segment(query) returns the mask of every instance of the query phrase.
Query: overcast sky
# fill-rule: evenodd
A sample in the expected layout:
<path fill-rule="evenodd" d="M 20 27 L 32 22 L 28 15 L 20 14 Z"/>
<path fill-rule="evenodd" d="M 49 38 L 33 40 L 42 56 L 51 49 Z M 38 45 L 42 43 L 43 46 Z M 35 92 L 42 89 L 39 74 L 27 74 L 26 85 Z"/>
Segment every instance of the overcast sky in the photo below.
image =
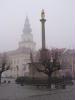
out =
<path fill-rule="evenodd" d="M 32 30 L 32 35 L 33 33 L 34 40 L 36 43 L 36 47 L 39 48 L 41 47 L 41 24 L 39 20 L 40 20 L 40 14 L 42 9 L 44 9 L 46 14 L 45 13 L 47 21 L 46 22 L 46 46 L 49 48 L 55 47 L 60 48 L 75 48 L 75 39 L 74 41 L 75 33 L 75 15 L 74 11 L 75 7 L 75 0 L 0 0 L 0 52 L 5 51 L 6 51 L 18 48 L 18 42 L 22 39 L 20 38 L 22 33 L 22 32 L 26 16 L 30 17 L 29 18 Z"/>

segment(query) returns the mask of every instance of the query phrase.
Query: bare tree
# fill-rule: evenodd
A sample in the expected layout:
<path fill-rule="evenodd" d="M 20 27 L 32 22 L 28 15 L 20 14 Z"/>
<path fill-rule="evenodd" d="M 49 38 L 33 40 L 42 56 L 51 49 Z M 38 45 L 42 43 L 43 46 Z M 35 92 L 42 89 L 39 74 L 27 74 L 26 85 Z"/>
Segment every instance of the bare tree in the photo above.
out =
<path fill-rule="evenodd" d="M 2 55 L 1 53 L 0 60 L 0 85 L 1 83 L 1 77 L 3 72 L 9 70 L 10 66 L 10 64 L 8 62 L 8 58 L 6 54 L 7 53 L 3 53 Z"/>
<path fill-rule="evenodd" d="M 51 86 L 51 79 L 52 73 L 60 69 L 60 65 L 59 56 L 59 52 L 55 49 L 50 51 L 46 49 L 45 50 L 41 50 L 40 53 L 40 58 L 38 62 L 33 62 L 33 58 L 31 53 L 31 64 L 36 67 L 36 68 L 38 72 L 41 72 L 47 75 L 48 77 L 48 84 L 50 88 Z M 33 68 L 34 68 L 34 67 L 33 66 Z"/>

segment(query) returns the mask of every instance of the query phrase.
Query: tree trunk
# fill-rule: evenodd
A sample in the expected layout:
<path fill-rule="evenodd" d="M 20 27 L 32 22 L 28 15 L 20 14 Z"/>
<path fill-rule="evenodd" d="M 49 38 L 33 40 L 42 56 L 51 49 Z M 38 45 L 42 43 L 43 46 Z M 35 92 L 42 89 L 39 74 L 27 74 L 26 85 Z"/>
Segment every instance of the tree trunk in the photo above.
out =
<path fill-rule="evenodd" d="M 0 73 L 0 85 L 1 83 L 1 74 L 3 73 Z"/>
<path fill-rule="evenodd" d="M 49 74 L 48 77 L 48 87 L 51 88 L 51 74 Z"/>

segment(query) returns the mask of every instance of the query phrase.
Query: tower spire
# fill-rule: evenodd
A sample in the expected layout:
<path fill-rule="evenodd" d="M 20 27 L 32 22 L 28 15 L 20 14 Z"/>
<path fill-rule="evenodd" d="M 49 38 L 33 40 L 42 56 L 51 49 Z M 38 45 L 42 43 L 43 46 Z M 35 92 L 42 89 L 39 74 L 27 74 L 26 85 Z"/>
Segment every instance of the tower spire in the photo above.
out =
<path fill-rule="evenodd" d="M 28 16 L 26 16 L 24 27 L 23 32 L 25 34 L 31 33 L 32 30 L 31 29 L 29 21 Z"/>
<path fill-rule="evenodd" d="M 45 49 L 45 22 L 46 22 L 44 9 L 42 9 L 41 15 L 41 19 L 40 19 L 42 26 L 42 49 Z"/>

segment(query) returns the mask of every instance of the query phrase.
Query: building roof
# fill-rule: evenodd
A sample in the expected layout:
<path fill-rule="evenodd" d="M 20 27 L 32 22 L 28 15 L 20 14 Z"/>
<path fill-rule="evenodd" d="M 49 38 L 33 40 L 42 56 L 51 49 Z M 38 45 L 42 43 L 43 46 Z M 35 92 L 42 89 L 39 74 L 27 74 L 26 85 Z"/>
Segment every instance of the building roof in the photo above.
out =
<path fill-rule="evenodd" d="M 29 54 L 31 50 L 29 49 L 31 48 L 18 48 L 18 49 L 11 51 L 7 52 L 8 55 L 12 55 L 25 54 Z"/>

